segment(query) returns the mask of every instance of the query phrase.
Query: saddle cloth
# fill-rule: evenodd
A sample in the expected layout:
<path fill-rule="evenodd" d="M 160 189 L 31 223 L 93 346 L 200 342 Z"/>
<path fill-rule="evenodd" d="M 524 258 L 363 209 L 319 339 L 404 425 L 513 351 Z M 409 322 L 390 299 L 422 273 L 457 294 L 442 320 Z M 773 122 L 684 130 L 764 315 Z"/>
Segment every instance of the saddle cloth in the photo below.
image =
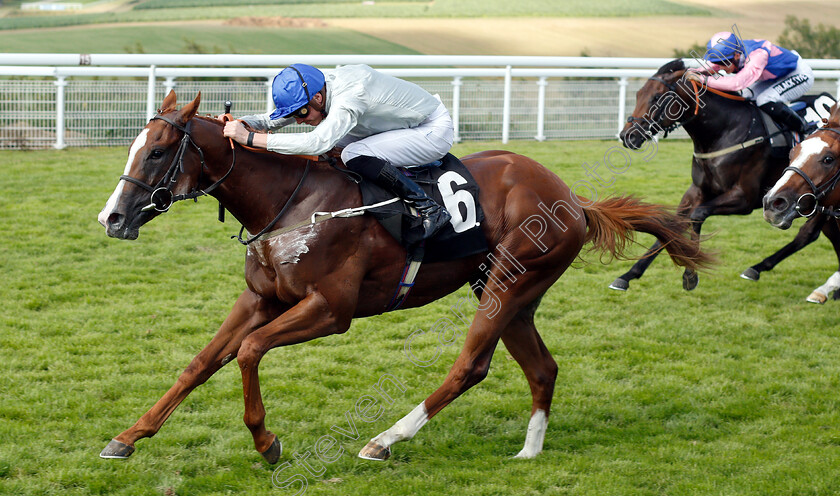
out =
<path fill-rule="evenodd" d="M 483 211 L 478 201 L 480 188 L 466 167 L 454 155 L 448 154 L 442 159 L 439 167 L 436 163 L 418 167 L 400 168 L 403 173 L 414 181 L 434 200 L 449 211 L 452 218 L 435 236 L 425 242 L 423 262 L 448 261 L 487 251 L 487 241 L 480 226 L 484 219 Z M 423 230 L 420 218 L 411 212 L 408 205 L 401 200 L 383 206 L 368 210 L 402 246 L 411 252 L 415 250 L 422 238 Z M 364 205 L 371 205 L 392 199 L 394 195 L 369 181 L 362 181 L 360 185 Z"/>
<path fill-rule="evenodd" d="M 818 95 L 806 95 L 792 102 L 790 106 L 794 110 L 808 122 L 822 125 L 822 118 L 828 118 L 830 114 L 830 109 L 837 101 L 829 94 L 824 92 Z M 783 125 L 776 122 L 765 112 L 759 108 L 766 133 L 769 137 L 773 155 L 783 157 L 787 156 L 791 148 L 801 141 L 801 137 Z"/>

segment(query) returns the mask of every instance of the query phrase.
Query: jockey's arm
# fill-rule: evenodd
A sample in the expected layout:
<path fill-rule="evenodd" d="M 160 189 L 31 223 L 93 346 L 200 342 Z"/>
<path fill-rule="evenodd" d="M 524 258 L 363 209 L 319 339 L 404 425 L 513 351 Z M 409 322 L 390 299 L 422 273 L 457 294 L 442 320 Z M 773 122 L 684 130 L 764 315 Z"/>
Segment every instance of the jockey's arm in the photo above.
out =
<path fill-rule="evenodd" d="M 281 128 L 295 123 L 295 119 L 290 117 L 288 118 L 282 118 L 273 120 L 270 118 L 271 112 L 268 113 L 243 116 L 238 119 L 247 125 L 252 129 L 256 131 L 269 131 Z"/>
<path fill-rule="evenodd" d="M 710 77 L 706 82 L 709 87 L 718 90 L 732 92 L 736 92 L 744 89 L 750 86 L 759 80 L 769 60 L 769 55 L 767 51 L 763 49 L 757 49 L 750 53 L 744 66 L 737 73 L 722 77 Z"/>
<path fill-rule="evenodd" d="M 333 104 L 327 117 L 316 126 L 313 131 L 301 133 L 280 133 L 265 135 L 266 141 L 266 149 L 277 153 L 286 154 L 320 155 L 330 150 L 358 124 L 358 112 L 339 105 Z"/>

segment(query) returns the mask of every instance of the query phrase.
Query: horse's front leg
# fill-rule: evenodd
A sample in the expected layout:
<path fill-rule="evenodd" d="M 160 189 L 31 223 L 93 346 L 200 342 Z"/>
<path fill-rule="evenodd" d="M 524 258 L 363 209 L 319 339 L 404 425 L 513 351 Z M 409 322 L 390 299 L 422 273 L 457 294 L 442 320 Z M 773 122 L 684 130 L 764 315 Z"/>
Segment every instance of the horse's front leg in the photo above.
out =
<path fill-rule="evenodd" d="M 203 383 L 217 371 L 236 356 L 243 339 L 257 328 L 274 317 L 279 311 L 253 292 L 246 290 L 238 299 L 230 313 L 215 336 L 191 362 L 168 392 L 130 428 L 121 433 L 110 442 L 100 454 L 101 458 L 127 458 L 135 451 L 134 443 L 139 439 L 155 435 L 166 420 L 191 391 Z"/>
<path fill-rule="evenodd" d="M 723 194 L 708 201 L 702 203 L 693 209 L 688 216 L 696 238 L 699 239 L 701 231 L 702 225 L 707 218 L 713 215 L 747 215 L 751 213 L 753 209 L 748 197 L 742 189 L 736 186 Z M 690 291 L 697 287 L 699 280 L 697 272 L 691 269 L 685 269 L 683 276 L 683 288 Z"/>
<path fill-rule="evenodd" d="M 251 432 L 254 440 L 255 447 L 269 463 L 277 463 L 282 450 L 276 435 L 265 428 L 265 411 L 261 396 L 258 373 L 258 367 L 261 359 L 270 349 L 281 346 L 296 344 L 327 335 L 343 332 L 349 328 L 352 315 L 352 309 L 355 305 L 346 299 L 337 301 L 345 310 L 331 306 L 324 295 L 318 292 L 313 292 L 290 309 L 271 322 L 251 334 L 242 342 L 237 358 L 242 374 L 245 407 L 244 422 Z"/>
<path fill-rule="evenodd" d="M 803 224 L 794 239 L 779 250 L 758 263 L 745 270 L 740 276 L 744 279 L 754 281 L 758 281 L 762 272 L 771 270 L 782 261 L 791 255 L 799 251 L 809 244 L 817 240 L 820 235 L 822 227 L 826 220 L 825 216 L 816 215 Z"/>
<path fill-rule="evenodd" d="M 840 287 L 840 269 L 830 276 L 826 283 L 813 291 L 806 299 L 807 302 L 824 304 L 833 291 L 834 293 L 834 299 L 838 299 L 838 295 L 837 291 Z M 840 231 L 837 220 L 831 220 L 823 225 L 822 231 L 832 244 L 839 263 L 840 261 Z"/>

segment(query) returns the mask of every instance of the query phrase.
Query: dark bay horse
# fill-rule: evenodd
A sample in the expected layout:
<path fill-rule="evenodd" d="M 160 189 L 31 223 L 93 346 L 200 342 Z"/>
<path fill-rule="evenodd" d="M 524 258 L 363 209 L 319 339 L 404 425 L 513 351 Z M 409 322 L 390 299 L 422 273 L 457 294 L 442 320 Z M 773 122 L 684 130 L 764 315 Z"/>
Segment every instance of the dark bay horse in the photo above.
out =
<path fill-rule="evenodd" d="M 840 105 L 836 104 L 831 108 L 831 114 L 825 126 L 819 129 L 793 149 L 790 156 L 790 163 L 781 177 L 763 199 L 764 219 L 773 226 L 782 229 L 788 229 L 796 217 L 822 217 L 828 219 L 825 224 L 837 232 L 840 215 L 840 192 L 836 187 L 840 177 Z M 817 303 L 824 303 L 831 292 L 840 289 L 840 269 L 830 276 L 826 283 L 813 291 L 807 300 Z"/>
<path fill-rule="evenodd" d="M 671 130 L 682 124 L 694 143 L 691 171 L 692 184 L 682 197 L 677 213 L 691 220 L 694 231 L 699 236 L 703 222 L 711 215 L 747 215 L 761 206 L 762 197 L 781 175 L 788 162 L 786 157 L 773 156 L 769 140 L 759 140 L 765 133 L 757 107 L 737 97 L 733 98 L 692 84 L 683 78 L 687 67 L 680 58 L 663 65 L 638 91 L 635 110 L 619 136 L 625 147 L 639 149 L 658 133 Z M 761 272 L 770 270 L 785 258 L 817 239 L 822 230 L 834 245 L 840 262 L 840 231 L 823 216 L 814 216 L 803 225 L 794 240 L 772 255 L 743 272 L 744 279 L 758 280 Z M 614 289 L 627 290 L 631 280 L 640 278 L 661 249 L 658 240 L 645 255 L 609 286 Z M 698 282 L 697 273 L 688 267 L 683 274 L 683 288 L 693 290 Z"/>
<path fill-rule="evenodd" d="M 274 228 L 304 226 L 249 244 L 245 264 L 246 288 L 211 342 L 196 356 L 167 393 L 131 427 L 112 440 L 100 455 L 107 458 L 128 458 L 138 439 L 153 436 L 184 398 L 228 362 L 236 359 L 241 372 L 245 406 L 244 422 L 251 431 L 256 449 L 271 463 L 276 463 L 283 449 L 278 437 L 266 428 L 258 374 L 259 363 L 269 350 L 347 331 L 353 319 L 383 313 L 405 268 L 406 252 L 376 220 L 366 215 L 307 224 L 314 211 L 331 212 L 362 205 L 358 186 L 326 162 L 235 148 L 224 139 L 220 120 L 195 116 L 201 96 L 177 110 L 175 94 L 169 93 L 158 112 L 131 145 L 124 174 L 99 217 L 109 236 L 135 240 L 140 227 L 168 208 L 172 200 L 210 193 L 251 233 L 259 232 L 282 212 Z M 477 310 L 461 352 L 442 385 L 405 417 L 367 444 L 358 456 L 384 461 L 393 443 L 411 438 L 433 415 L 486 376 L 495 347 L 500 338 L 526 374 L 532 394 L 532 413 L 523 450 L 516 456 L 529 459 L 541 451 L 558 367 L 534 327 L 534 315 L 541 298 L 579 254 L 585 243 L 592 242 L 595 249 L 619 257 L 633 230 L 654 234 L 676 263 L 693 270 L 710 262 L 689 234 L 685 221 L 659 207 L 622 196 L 595 203 L 572 195 L 564 182 L 535 161 L 509 152 L 486 151 L 462 159 L 479 184 L 489 252 L 454 261 L 424 264 L 404 308 L 422 306 L 469 283 L 475 294 Z"/>

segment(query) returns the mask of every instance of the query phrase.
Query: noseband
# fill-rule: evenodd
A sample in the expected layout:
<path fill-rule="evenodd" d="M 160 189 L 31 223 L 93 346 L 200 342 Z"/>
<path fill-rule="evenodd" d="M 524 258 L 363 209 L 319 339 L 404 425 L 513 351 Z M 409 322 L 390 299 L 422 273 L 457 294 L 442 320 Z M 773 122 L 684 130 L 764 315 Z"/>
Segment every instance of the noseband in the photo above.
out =
<path fill-rule="evenodd" d="M 798 198 L 794 207 L 797 213 L 802 217 L 809 218 L 818 213 L 823 213 L 835 218 L 840 218 L 840 209 L 836 209 L 819 205 L 820 201 L 835 188 L 840 178 L 840 166 L 835 172 L 823 185 L 817 186 L 811 178 L 802 170 L 788 165 L 783 172 L 791 171 L 801 176 L 811 189 L 813 191 L 802 195 Z M 809 213 L 804 213 L 801 203 L 805 198 L 810 198 L 814 203 L 814 207 Z M 814 132 L 829 131 L 840 136 L 840 129 L 836 128 L 823 127 Z"/>
<path fill-rule="evenodd" d="M 225 175 L 209 187 L 203 190 L 199 189 L 200 178 L 196 183 L 196 187 L 191 192 L 180 195 L 173 195 L 172 189 L 177 182 L 178 174 L 184 172 L 183 157 L 188 146 L 194 147 L 198 152 L 201 164 L 200 175 L 204 170 L 206 166 L 203 152 L 199 146 L 191 139 L 190 129 L 192 123 L 191 119 L 184 127 L 163 115 L 157 114 L 150 120 L 162 120 L 184 133 L 178 149 L 169 168 L 163 177 L 154 187 L 128 175 L 121 175 L 119 178 L 150 192 L 150 204 L 142 208 L 142 212 L 153 210 L 160 212 L 167 212 L 174 202 L 187 199 L 195 199 L 209 194 L 228 178 L 235 166 L 235 150 L 230 168 Z"/>

